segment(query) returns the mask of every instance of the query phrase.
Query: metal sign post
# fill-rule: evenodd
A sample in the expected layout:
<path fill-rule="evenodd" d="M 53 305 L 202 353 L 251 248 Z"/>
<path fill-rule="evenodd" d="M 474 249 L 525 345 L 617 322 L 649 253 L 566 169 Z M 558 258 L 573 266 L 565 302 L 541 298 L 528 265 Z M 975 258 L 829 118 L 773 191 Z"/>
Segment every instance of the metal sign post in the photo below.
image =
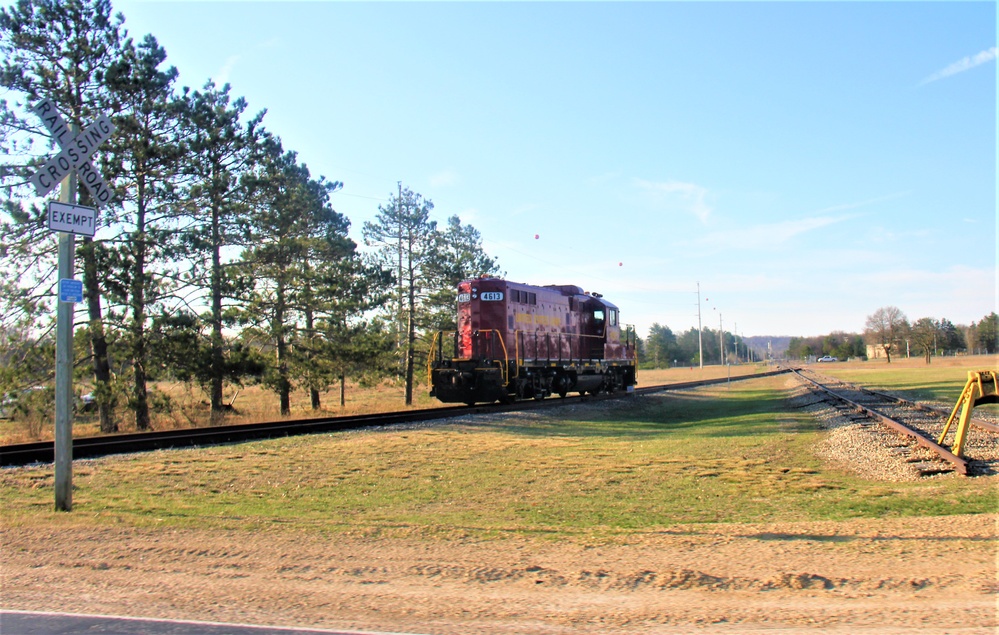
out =
<path fill-rule="evenodd" d="M 58 257 L 59 297 L 57 303 L 57 335 L 56 346 L 54 475 L 55 483 L 55 510 L 69 512 L 72 508 L 72 454 L 73 394 L 72 381 L 73 359 L 73 333 L 75 302 L 81 300 L 78 283 L 74 280 L 75 233 L 94 236 L 96 225 L 96 209 L 77 206 L 77 191 L 78 173 L 96 202 L 106 205 L 112 198 L 111 192 L 90 161 L 90 156 L 116 129 L 106 114 L 102 115 L 80 134 L 65 123 L 52 100 L 44 99 L 32 108 L 60 146 L 61 152 L 47 161 L 30 179 L 38 196 L 47 196 L 56 186 L 61 184 L 59 204 L 50 202 L 48 212 L 48 227 L 59 234 Z"/>
<path fill-rule="evenodd" d="M 72 511 L 72 456 L 73 392 L 72 381 L 73 359 L 73 326 L 75 319 L 75 302 L 57 301 L 57 328 L 56 351 L 54 471 L 55 507 L 56 511 Z M 60 280 L 73 278 L 74 268 L 75 237 L 73 233 L 59 232 L 58 275 Z M 72 173 L 63 181 L 60 193 L 61 202 L 76 204 L 76 173 Z"/>

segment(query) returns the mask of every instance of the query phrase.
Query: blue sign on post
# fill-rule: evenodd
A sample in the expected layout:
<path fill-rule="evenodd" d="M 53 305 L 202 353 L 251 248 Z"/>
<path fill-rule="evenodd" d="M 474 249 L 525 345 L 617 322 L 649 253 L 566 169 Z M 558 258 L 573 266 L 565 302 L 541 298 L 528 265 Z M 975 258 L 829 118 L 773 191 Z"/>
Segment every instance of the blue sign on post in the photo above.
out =
<path fill-rule="evenodd" d="M 69 302 L 73 303 L 82 302 L 84 298 L 83 293 L 83 286 L 82 281 L 71 279 L 59 279 L 59 300 L 62 302 Z"/>

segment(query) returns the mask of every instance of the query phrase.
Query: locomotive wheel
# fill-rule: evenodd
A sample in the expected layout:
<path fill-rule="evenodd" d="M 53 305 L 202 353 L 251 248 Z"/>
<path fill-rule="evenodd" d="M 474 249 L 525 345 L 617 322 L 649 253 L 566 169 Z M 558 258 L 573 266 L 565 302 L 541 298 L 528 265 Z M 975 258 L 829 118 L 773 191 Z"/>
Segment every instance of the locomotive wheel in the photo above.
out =
<path fill-rule="evenodd" d="M 568 391 L 566 390 L 559 390 L 557 394 L 561 397 L 559 398 L 566 398 Z"/>

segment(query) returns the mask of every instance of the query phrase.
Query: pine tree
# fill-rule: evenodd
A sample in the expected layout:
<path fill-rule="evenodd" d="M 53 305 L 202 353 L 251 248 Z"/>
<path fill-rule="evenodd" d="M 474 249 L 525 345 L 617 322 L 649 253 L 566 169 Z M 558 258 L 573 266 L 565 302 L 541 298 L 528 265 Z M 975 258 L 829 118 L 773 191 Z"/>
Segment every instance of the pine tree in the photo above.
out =
<path fill-rule="evenodd" d="M 457 286 L 459 282 L 476 277 L 501 275 L 501 271 L 496 261 L 485 253 L 480 232 L 472 225 L 463 225 L 458 216 L 450 216 L 446 229 L 436 231 L 433 235 L 434 240 L 425 269 L 426 284 L 429 291 L 426 303 L 426 327 L 432 331 L 453 330 L 456 326 Z"/>
<path fill-rule="evenodd" d="M 210 80 L 201 92 L 184 89 L 186 154 L 185 173 L 191 180 L 187 203 L 188 224 L 184 238 L 193 267 L 184 282 L 200 291 L 208 306 L 210 373 L 209 390 L 212 422 L 221 421 L 226 409 L 222 399 L 225 379 L 233 375 L 223 331 L 227 317 L 225 313 L 228 304 L 241 293 L 238 280 L 231 276 L 223 259 L 223 247 L 246 245 L 248 238 L 246 216 L 249 194 L 242 180 L 250 171 L 263 136 L 261 124 L 265 111 L 261 112 L 244 125 L 240 122 L 248 103 L 242 97 L 231 101 L 229 84 L 219 89 Z"/>
<path fill-rule="evenodd" d="M 174 67 L 160 69 L 167 55 L 152 36 L 148 35 L 138 46 L 127 40 L 121 58 L 109 67 L 106 78 L 118 116 L 115 120 L 117 131 L 102 173 L 116 183 L 120 199 L 125 202 L 131 213 L 120 218 L 125 228 L 116 242 L 107 246 L 103 270 L 107 272 L 109 297 L 123 304 L 128 313 L 121 322 L 128 334 L 128 345 L 133 377 L 131 403 L 137 429 L 144 430 L 150 427 L 148 395 L 148 321 L 151 312 L 175 286 L 169 281 L 177 276 L 172 263 L 177 254 L 176 223 L 173 210 L 177 202 L 177 171 L 183 151 L 180 129 L 181 104 L 172 91 L 178 73 Z"/>
<path fill-rule="evenodd" d="M 120 57 L 122 43 L 126 35 L 121 14 L 112 16 L 110 2 L 106 0 L 24 0 L 0 11 L 0 85 L 15 95 L 19 101 L 12 106 L 4 100 L 0 114 L 5 131 L 0 137 L 7 147 L 14 149 L 13 162 L 4 168 L 4 189 L 10 196 L 4 206 L 15 222 L 2 224 L 2 244 L 15 244 L 39 265 L 35 272 L 52 272 L 41 263 L 48 257 L 37 224 L 41 218 L 41 208 L 28 211 L 20 209 L 19 197 L 27 195 L 23 180 L 39 165 L 38 147 L 24 137 L 40 130 L 31 116 L 24 113 L 28 106 L 44 98 L 52 100 L 67 123 L 78 131 L 108 109 L 108 93 L 105 87 L 104 71 Z M 113 430 L 110 365 L 101 304 L 101 281 L 96 241 L 86 237 L 77 250 L 82 266 L 89 323 L 92 362 L 102 430 Z M 38 292 L 47 286 L 47 280 L 34 278 L 34 291 L 15 294 L 21 317 L 28 317 L 27 308 L 34 314 L 28 319 L 39 319 L 36 311 L 47 305 L 39 300 Z M 113 210 L 104 208 L 101 217 L 103 223 L 113 218 Z M 81 193 L 80 204 L 92 204 L 85 190 Z"/>
<path fill-rule="evenodd" d="M 422 309 L 423 293 L 427 283 L 425 268 L 432 256 L 437 222 L 428 220 L 434 204 L 420 195 L 400 186 L 399 196 L 393 196 L 386 205 L 379 206 L 379 212 L 374 222 L 365 222 L 363 231 L 366 244 L 376 248 L 375 263 L 388 271 L 395 271 L 397 288 L 395 321 L 397 334 L 396 345 L 404 369 L 406 405 L 412 405 L 415 362 L 415 344 L 417 339 L 418 309 Z"/>

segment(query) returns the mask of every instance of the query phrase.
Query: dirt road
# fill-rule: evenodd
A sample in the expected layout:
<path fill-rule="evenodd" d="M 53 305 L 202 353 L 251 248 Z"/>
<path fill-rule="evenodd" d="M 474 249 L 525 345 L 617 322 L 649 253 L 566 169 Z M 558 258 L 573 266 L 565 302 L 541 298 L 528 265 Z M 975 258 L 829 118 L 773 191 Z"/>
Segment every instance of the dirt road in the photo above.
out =
<path fill-rule="evenodd" d="M 435 634 L 690 633 L 996 633 L 996 515 L 935 518 L 751 525 L 689 525 L 629 538 L 627 544 L 562 544 L 524 538 L 437 541 L 331 536 L 274 531 L 265 533 L 77 527 L 41 531 L 27 527 L 4 527 L 2 534 L 2 607 L 219 621 Z"/>

